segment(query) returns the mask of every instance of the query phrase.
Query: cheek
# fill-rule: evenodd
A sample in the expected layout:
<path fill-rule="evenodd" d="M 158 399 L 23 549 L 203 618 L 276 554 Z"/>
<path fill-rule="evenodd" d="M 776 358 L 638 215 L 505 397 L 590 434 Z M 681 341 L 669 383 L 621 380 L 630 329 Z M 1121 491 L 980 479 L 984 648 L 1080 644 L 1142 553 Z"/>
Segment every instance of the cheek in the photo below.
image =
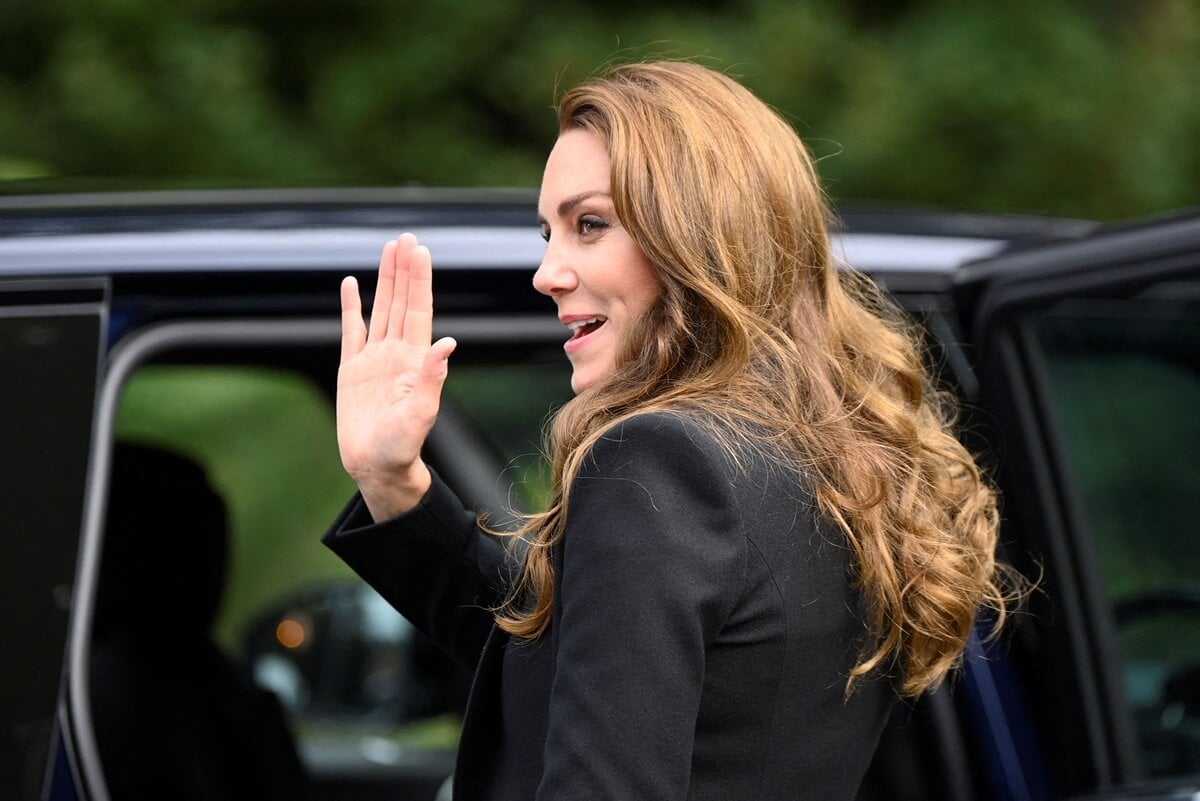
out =
<path fill-rule="evenodd" d="M 656 271 L 646 262 L 630 284 L 630 305 L 637 310 L 639 315 L 648 311 L 658 300 L 662 296 L 664 289 Z"/>
<path fill-rule="evenodd" d="M 625 309 L 629 317 L 640 317 L 650 309 L 665 291 L 657 271 L 635 242 L 622 230 L 618 230 L 610 241 L 612 247 L 605 249 L 602 258 L 597 259 L 592 276 L 596 282 L 593 286 Z M 601 257 L 598 250 L 595 255 Z"/>

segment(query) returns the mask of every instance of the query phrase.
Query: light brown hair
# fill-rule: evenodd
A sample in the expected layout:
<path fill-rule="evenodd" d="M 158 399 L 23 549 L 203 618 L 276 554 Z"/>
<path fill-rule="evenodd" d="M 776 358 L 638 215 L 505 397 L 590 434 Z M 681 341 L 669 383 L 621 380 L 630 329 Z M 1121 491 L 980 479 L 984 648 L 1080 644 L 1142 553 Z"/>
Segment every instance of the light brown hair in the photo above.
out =
<path fill-rule="evenodd" d="M 580 128 L 602 137 L 610 154 L 612 194 L 620 222 L 658 270 L 664 289 L 661 299 L 626 339 L 613 376 L 573 398 L 556 416 L 547 437 L 556 494 L 547 512 L 530 518 L 520 533 L 532 544 L 512 601 L 497 612 L 497 624 L 516 637 L 535 638 L 550 625 L 555 590 L 550 548 L 565 531 L 570 486 L 588 449 L 611 427 L 634 415 L 663 409 L 696 413 L 735 458 L 740 445 L 751 440 L 803 475 L 825 516 L 842 531 L 853 551 L 855 574 L 868 608 L 868 642 L 846 685 L 875 672 L 897 675 L 903 694 L 915 696 L 935 685 L 959 662 L 980 609 L 990 607 L 1001 625 L 1022 580 L 995 560 L 998 530 L 995 493 L 951 430 L 956 408 L 952 398 L 931 386 L 916 329 L 867 278 L 834 263 L 828 235 L 829 213 L 810 154 L 788 123 L 745 88 L 723 74 L 689 62 L 657 62 L 621 66 L 565 94 L 559 106 L 560 131 Z"/>

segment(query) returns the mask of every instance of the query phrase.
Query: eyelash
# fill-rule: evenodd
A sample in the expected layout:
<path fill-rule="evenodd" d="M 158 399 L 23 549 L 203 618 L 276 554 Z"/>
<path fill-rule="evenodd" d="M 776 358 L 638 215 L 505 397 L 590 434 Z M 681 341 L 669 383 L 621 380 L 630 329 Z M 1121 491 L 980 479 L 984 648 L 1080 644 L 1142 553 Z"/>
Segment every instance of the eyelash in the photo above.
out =
<path fill-rule="evenodd" d="M 582 236 L 594 234 L 609 228 L 610 224 L 602 218 L 594 215 L 586 214 L 580 217 L 576 224 L 576 230 Z M 551 232 L 548 227 L 543 227 L 541 231 L 541 236 L 546 242 L 550 241 Z"/>
<path fill-rule="evenodd" d="M 593 215 L 583 215 L 578 220 L 577 227 L 580 233 L 584 235 L 601 231 L 608 228 L 609 224 L 601 218 Z"/>

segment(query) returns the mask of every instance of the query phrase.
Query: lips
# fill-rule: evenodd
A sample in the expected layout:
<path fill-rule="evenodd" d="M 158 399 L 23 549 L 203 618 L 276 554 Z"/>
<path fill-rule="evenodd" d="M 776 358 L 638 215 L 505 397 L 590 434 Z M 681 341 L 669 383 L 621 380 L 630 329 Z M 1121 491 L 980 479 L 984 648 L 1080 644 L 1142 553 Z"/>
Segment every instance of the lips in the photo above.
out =
<path fill-rule="evenodd" d="M 562 322 L 571 330 L 571 335 L 563 346 L 569 355 L 585 344 L 591 335 L 599 331 L 607 323 L 607 318 L 601 315 L 572 315 L 561 317 Z"/>
<path fill-rule="evenodd" d="M 580 339 L 595 331 L 607 322 L 606 318 L 602 316 L 578 319 L 568 322 L 567 325 L 572 331 L 572 335 L 571 339 Z"/>

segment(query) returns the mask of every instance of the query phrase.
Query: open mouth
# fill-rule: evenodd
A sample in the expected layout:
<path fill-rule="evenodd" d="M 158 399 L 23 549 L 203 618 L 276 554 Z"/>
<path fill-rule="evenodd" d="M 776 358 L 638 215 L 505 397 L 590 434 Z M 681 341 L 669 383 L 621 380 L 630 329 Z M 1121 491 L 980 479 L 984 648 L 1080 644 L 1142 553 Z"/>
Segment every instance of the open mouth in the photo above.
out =
<path fill-rule="evenodd" d="M 571 340 L 576 340 L 586 336 L 596 331 L 607 322 L 607 318 L 601 317 L 587 319 L 574 321 L 568 324 L 572 332 Z"/>

